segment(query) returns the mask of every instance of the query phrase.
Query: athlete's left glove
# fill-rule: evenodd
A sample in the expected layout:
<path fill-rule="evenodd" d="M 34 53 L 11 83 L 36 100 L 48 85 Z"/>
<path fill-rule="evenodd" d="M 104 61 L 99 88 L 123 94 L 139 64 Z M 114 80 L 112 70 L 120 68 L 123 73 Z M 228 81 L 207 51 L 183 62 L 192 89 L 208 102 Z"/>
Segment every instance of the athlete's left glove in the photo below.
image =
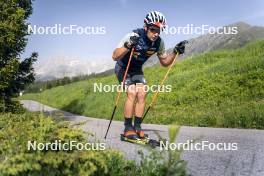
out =
<path fill-rule="evenodd" d="M 185 51 L 185 46 L 188 42 L 189 41 L 185 40 L 183 41 L 182 41 L 175 46 L 173 52 L 174 50 L 175 55 L 177 52 L 179 54 L 183 54 Z"/>

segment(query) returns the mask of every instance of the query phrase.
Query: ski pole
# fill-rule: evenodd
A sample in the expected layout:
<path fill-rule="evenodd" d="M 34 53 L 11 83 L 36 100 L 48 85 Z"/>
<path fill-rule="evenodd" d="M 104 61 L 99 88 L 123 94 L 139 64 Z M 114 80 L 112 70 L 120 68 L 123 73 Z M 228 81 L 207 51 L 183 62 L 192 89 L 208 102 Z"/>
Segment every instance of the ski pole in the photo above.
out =
<path fill-rule="evenodd" d="M 169 67 L 167 72 L 162 80 L 160 84 L 160 86 L 162 86 L 167 78 L 172 68 L 176 61 L 176 59 L 178 56 L 178 54 L 179 56 L 178 51 L 173 61 Z M 150 109 L 153 105 L 157 98 L 159 91 L 156 91 L 153 97 L 151 102 L 143 116 L 142 121 L 142 123 L 144 119 L 147 114 L 148 113 Z"/>
<path fill-rule="evenodd" d="M 115 102 L 115 106 L 113 110 L 109 124 L 104 138 L 106 139 L 107 135 L 111 125 L 113 118 L 115 114 L 115 112 L 117 108 L 121 93 L 121 91 L 119 91 Z M 128 71 L 132 57 L 134 50 L 134 48 L 132 48 L 128 62 L 125 72 L 124 77 L 123 75 L 122 86 L 123 88 L 124 84 Z"/>

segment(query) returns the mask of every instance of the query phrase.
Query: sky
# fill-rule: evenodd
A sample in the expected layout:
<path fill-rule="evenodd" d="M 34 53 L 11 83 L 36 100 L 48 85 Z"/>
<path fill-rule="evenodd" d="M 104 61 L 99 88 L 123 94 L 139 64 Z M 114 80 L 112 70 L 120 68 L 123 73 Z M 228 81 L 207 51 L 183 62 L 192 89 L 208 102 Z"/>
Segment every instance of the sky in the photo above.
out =
<path fill-rule="evenodd" d="M 103 29 L 103 34 L 84 35 L 86 34 L 78 35 L 74 33 L 71 35 L 55 34 L 33 34 L 28 37 L 28 44 L 25 51 L 22 56 L 27 58 L 33 51 L 38 52 L 39 56 L 39 60 L 42 60 L 64 56 L 63 57 L 82 59 L 93 61 L 97 61 L 111 59 L 112 53 L 115 48 L 123 36 L 134 29 L 142 27 L 144 18 L 149 11 L 156 10 L 161 12 L 165 15 L 169 26 L 185 26 L 188 24 L 193 24 L 196 26 L 206 25 L 215 26 L 221 26 L 231 24 L 240 21 L 246 22 L 252 25 L 264 26 L 264 1 L 260 0 L 224 0 L 220 1 L 204 0 L 136 0 L 98 0 L 94 1 L 80 0 L 59 0 L 55 1 L 51 0 L 37 0 L 33 2 L 33 13 L 29 20 L 30 26 L 48 27 L 52 27 L 56 24 L 63 27 L 73 25 L 84 27 L 91 27 Z M 183 35 L 185 34 L 169 35 L 161 34 L 161 37 L 164 39 L 166 48 L 173 47 L 178 41 L 195 37 L 198 35 Z"/>

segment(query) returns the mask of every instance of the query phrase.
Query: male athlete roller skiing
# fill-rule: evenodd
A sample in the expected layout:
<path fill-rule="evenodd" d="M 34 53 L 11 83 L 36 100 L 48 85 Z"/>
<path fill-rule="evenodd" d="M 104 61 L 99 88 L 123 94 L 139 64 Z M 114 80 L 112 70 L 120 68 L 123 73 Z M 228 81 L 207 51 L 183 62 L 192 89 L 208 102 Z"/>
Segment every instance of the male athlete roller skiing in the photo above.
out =
<path fill-rule="evenodd" d="M 143 64 L 154 54 L 156 53 L 162 66 L 169 66 L 173 61 L 177 53 L 179 54 L 183 54 L 185 50 L 185 46 L 183 42 L 178 43 L 174 48 L 173 52 L 168 54 L 165 53 L 165 47 L 163 39 L 160 36 L 160 32 L 166 28 L 166 21 L 165 17 L 161 12 L 155 11 L 150 11 L 146 16 L 144 20 L 144 27 L 139 29 L 134 30 L 123 38 L 117 47 L 113 52 L 113 56 L 112 57 L 114 61 L 117 61 L 115 67 L 115 71 L 117 78 L 120 83 L 123 81 L 124 74 L 129 61 L 132 50 L 133 49 L 132 57 L 126 77 L 124 83 L 127 87 L 127 95 L 124 106 L 124 136 L 129 139 L 144 139 L 145 135 L 141 127 L 143 113 L 144 113 L 146 93 L 144 90 L 144 85 L 146 85 L 146 82 L 142 68 Z M 134 118 L 134 124 L 133 121 L 133 116 Z"/>

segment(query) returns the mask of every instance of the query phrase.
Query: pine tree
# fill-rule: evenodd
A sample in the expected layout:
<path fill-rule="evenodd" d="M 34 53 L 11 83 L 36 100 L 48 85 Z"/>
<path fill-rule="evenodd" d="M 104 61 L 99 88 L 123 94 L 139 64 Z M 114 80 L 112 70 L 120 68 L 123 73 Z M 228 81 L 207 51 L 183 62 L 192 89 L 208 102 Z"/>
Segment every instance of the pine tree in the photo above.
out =
<path fill-rule="evenodd" d="M 27 20 L 32 13 L 32 0 L 1 0 L 0 3 L 0 97 L 1 95 L 0 104 L 0 112 L 4 112 L 9 111 L 14 112 L 18 108 L 18 104 L 14 101 L 12 101 L 12 98 L 17 96 L 20 91 L 24 89 L 26 85 L 34 81 L 34 75 L 33 64 L 37 58 L 37 53 L 32 53 L 30 57 L 21 60 L 21 53 L 23 53 L 27 43 L 28 29 L 28 24 Z"/>

